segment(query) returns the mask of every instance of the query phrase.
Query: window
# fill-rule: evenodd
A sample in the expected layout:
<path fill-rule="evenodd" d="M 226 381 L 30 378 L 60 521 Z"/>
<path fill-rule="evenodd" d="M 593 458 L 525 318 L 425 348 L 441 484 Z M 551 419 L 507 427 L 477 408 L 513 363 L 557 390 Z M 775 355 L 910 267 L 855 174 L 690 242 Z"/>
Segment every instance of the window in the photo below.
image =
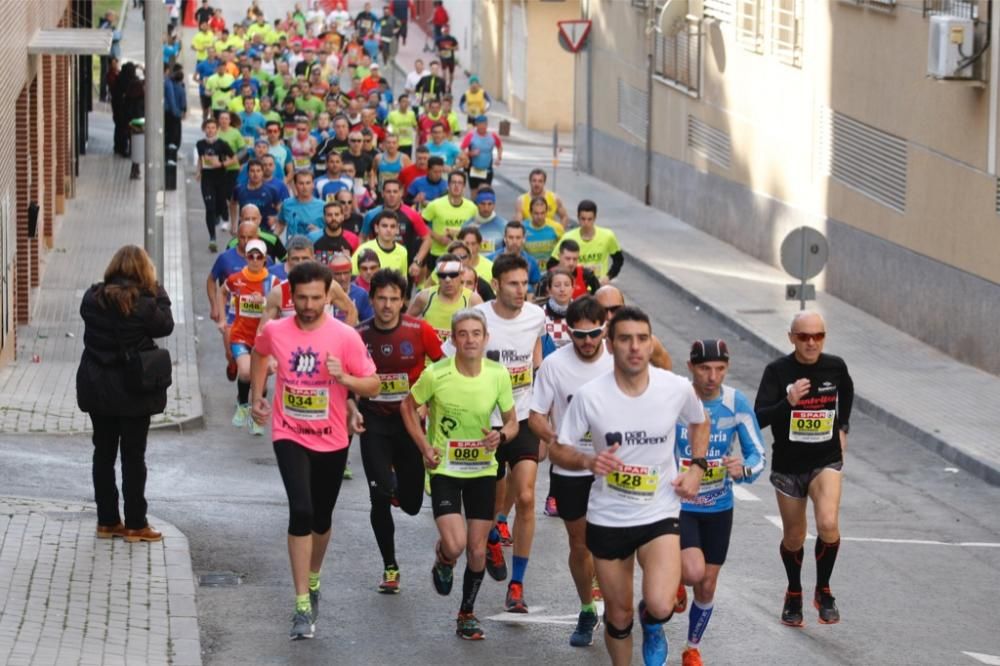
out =
<path fill-rule="evenodd" d="M 721 23 L 732 24 L 733 20 L 734 7 L 733 6 L 734 0 L 703 0 L 703 16 L 706 18 L 715 19 Z"/>
<path fill-rule="evenodd" d="M 654 61 L 654 72 L 663 82 L 691 95 L 697 97 L 700 91 L 701 57 L 703 38 L 699 23 L 685 23 L 684 28 L 672 35 L 664 33 L 656 35 Z"/>
<path fill-rule="evenodd" d="M 804 0 L 772 0 L 771 33 L 771 48 L 776 57 L 784 63 L 797 67 L 802 67 L 802 17 Z"/>
<path fill-rule="evenodd" d="M 748 50 L 755 53 L 764 53 L 763 12 L 763 0 L 736 0 L 737 4 L 736 23 L 736 36 L 739 43 Z"/>

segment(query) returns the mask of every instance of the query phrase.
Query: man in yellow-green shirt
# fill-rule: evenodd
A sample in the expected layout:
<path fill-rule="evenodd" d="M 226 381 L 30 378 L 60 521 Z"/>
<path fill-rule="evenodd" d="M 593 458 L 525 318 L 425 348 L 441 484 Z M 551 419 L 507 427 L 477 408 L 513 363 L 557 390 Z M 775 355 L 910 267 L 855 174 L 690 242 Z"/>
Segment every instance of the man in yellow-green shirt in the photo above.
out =
<path fill-rule="evenodd" d="M 464 196 L 467 176 L 464 171 L 456 170 L 448 175 L 448 194 L 432 201 L 425 207 L 422 214 L 430 229 L 432 244 L 427 260 L 427 270 L 433 270 L 436 258 L 446 251 L 448 244 L 455 240 L 463 224 L 478 212 L 478 207 Z"/>
<path fill-rule="evenodd" d="M 364 251 L 368 249 L 374 250 L 379 258 L 381 268 L 387 268 L 395 270 L 405 277 L 408 273 L 408 253 L 405 246 L 396 241 L 398 230 L 398 219 L 393 211 L 384 210 L 375 217 L 374 228 L 375 238 L 359 245 L 352 258 L 353 273 L 356 277 L 359 273 L 359 258 Z"/>
<path fill-rule="evenodd" d="M 613 231 L 605 227 L 596 226 L 597 207 L 595 202 L 586 199 L 579 202 L 577 218 L 580 226 L 565 233 L 560 240 L 572 239 L 580 245 L 579 264 L 593 271 L 603 285 L 608 283 L 619 274 L 624 263 L 624 255 Z M 558 243 L 548 260 L 548 269 L 558 264 L 559 248 Z"/>
<path fill-rule="evenodd" d="M 211 30 L 207 22 L 203 22 L 199 27 L 199 31 L 192 37 L 191 44 L 191 48 L 195 51 L 197 61 L 204 61 L 208 56 L 208 49 L 214 45 L 215 41 L 215 37 Z"/>

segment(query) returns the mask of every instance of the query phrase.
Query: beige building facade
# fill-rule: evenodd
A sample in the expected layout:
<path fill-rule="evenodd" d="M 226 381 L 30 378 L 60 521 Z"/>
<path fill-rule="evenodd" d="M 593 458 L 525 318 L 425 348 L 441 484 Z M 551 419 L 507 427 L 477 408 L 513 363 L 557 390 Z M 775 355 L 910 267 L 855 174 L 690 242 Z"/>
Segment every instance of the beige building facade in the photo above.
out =
<path fill-rule="evenodd" d="M 673 0 L 659 32 L 648 30 L 659 9 L 641 0 L 582 0 L 583 14 L 593 21 L 591 51 L 575 57 L 577 166 L 766 261 L 778 265 L 780 242 L 792 229 L 806 224 L 822 231 L 830 241 L 830 260 L 817 286 L 966 362 L 998 374 L 1000 364 L 1000 181 L 998 177 L 998 20 L 977 0 Z M 960 25 L 975 33 L 974 48 L 962 55 L 978 58 L 960 72 L 973 80 L 940 80 L 928 76 L 928 43 L 937 16 L 949 18 L 948 41 Z M 652 50 L 655 73 L 650 84 L 647 56 Z M 992 31 L 992 48 L 981 48 Z M 588 85 L 596 98 L 588 106 Z"/>

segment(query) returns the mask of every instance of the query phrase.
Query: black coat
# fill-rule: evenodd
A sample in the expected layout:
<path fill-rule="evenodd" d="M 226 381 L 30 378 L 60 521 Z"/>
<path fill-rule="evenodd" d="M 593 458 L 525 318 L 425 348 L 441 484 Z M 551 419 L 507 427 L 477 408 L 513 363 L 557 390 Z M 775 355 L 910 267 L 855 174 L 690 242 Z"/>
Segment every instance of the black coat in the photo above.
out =
<path fill-rule="evenodd" d="M 99 283 L 90 287 L 83 297 L 80 312 L 85 324 L 83 353 L 76 377 L 78 405 L 82 411 L 97 414 L 123 416 L 142 416 L 162 413 L 166 405 L 166 389 L 150 393 L 137 393 L 126 388 L 124 376 L 125 368 L 121 348 L 144 350 L 155 348 L 153 339 L 168 336 L 174 327 L 169 297 L 161 286 L 156 295 L 148 293 L 141 295 L 131 315 L 123 317 L 112 303 L 106 309 L 99 298 L 104 283 Z"/>

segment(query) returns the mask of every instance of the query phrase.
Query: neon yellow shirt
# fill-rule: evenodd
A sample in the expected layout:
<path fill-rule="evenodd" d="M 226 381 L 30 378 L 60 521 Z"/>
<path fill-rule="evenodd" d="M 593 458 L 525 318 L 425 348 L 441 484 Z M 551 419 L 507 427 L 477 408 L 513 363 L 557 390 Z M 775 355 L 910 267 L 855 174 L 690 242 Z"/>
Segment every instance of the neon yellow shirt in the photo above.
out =
<path fill-rule="evenodd" d="M 420 317 L 434 328 L 442 342 L 446 341 L 451 335 L 451 324 L 453 315 L 460 310 L 468 307 L 472 296 L 472 291 L 464 287 L 459 297 L 452 303 L 445 303 L 440 296 L 438 286 L 434 286 L 427 289 L 429 295 L 427 304 Z"/>
<path fill-rule="evenodd" d="M 558 208 L 555 194 L 549 190 L 545 190 L 544 194 L 544 198 L 547 204 L 547 219 L 555 220 Z M 521 196 L 521 209 L 523 218 L 526 222 L 531 220 L 531 213 L 530 208 L 533 195 L 528 192 Z"/>
<path fill-rule="evenodd" d="M 409 147 L 414 143 L 417 120 L 416 116 L 412 109 L 409 109 L 404 113 L 397 110 L 390 111 L 387 117 L 387 126 L 390 132 L 398 137 L 398 143 L 400 147 Z"/>
<path fill-rule="evenodd" d="M 606 276 L 610 265 L 610 256 L 621 251 L 618 241 L 613 231 L 609 229 L 595 225 L 595 235 L 590 241 L 582 239 L 580 227 L 569 231 L 560 239 L 560 243 L 568 239 L 576 241 L 580 247 L 579 261 L 581 265 L 592 270 L 598 278 Z M 559 252 L 558 243 L 550 255 L 557 260 Z"/>
<path fill-rule="evenodd" d="M 205 84 L 205 91 L 211 98 L 211 106 L 213 110 L 225 110 L 233 94 L 231 87 L 235 81 L 234 77 L 227 73 L 220 74 L 216 73 L 206 79 Z"/>
<path fill-rule="evenodd" d="M 510 375 L 501 364 L 483 358 L 480 374 L 474 377 L 463 376 L 455 366 L 455 358 L 449 357 L 427 367 L 411 390 L 411 395 L 418 405 L 429 403 L 428 440 L 440 455 L 441 463 L 428 473 L 460 478 L 496 477 L 497 463 L 493 452 L 487 451 L 482 443 L 483 429 L 490 429 L 490 416 L 496 406 L 503 412 L 512 409 L 514 405 Z"/>
<path fill-rule="evenodd" d="M 373 239 L 360 245 L 352 257 L 353 271 L 353 275 L 357 276 L 359 273 L 358 263 L 360 254 L 367 249 L 373 249 L 379 257 L 380 264 L 380 268 L 389 268 L 399 271 L 405 278 L 408 274 L 408 255 L 405 247 L 397 242 L 391 251 L 384 250 L 378 243 L 377 239 Z"/>
<path fill-rule="evenodd" d="M 191 41 L 192 45 L 195 49 L 197 62 L 207 59 L 207 51 L 209 47 L 213 46 L 215 39 L 214 34 L 210 31 L 203 32 L 199 31 L 193 36 Z"/>
<path fill-rule="evenodd" d="M 463 224 L 478 213 L 478 207 L 470 200 L 463 197 L 462 203 L 458 206 L 453 206 L 450 202 L 448 194 L 430 202 L 423 211 L 423 217 L 430 224 L 432 231 L 443 236 L 450 231 L 455 237 Z M 433 239 L 430 253 L 436 256 L 443 254 L 448 247 Z"/>

